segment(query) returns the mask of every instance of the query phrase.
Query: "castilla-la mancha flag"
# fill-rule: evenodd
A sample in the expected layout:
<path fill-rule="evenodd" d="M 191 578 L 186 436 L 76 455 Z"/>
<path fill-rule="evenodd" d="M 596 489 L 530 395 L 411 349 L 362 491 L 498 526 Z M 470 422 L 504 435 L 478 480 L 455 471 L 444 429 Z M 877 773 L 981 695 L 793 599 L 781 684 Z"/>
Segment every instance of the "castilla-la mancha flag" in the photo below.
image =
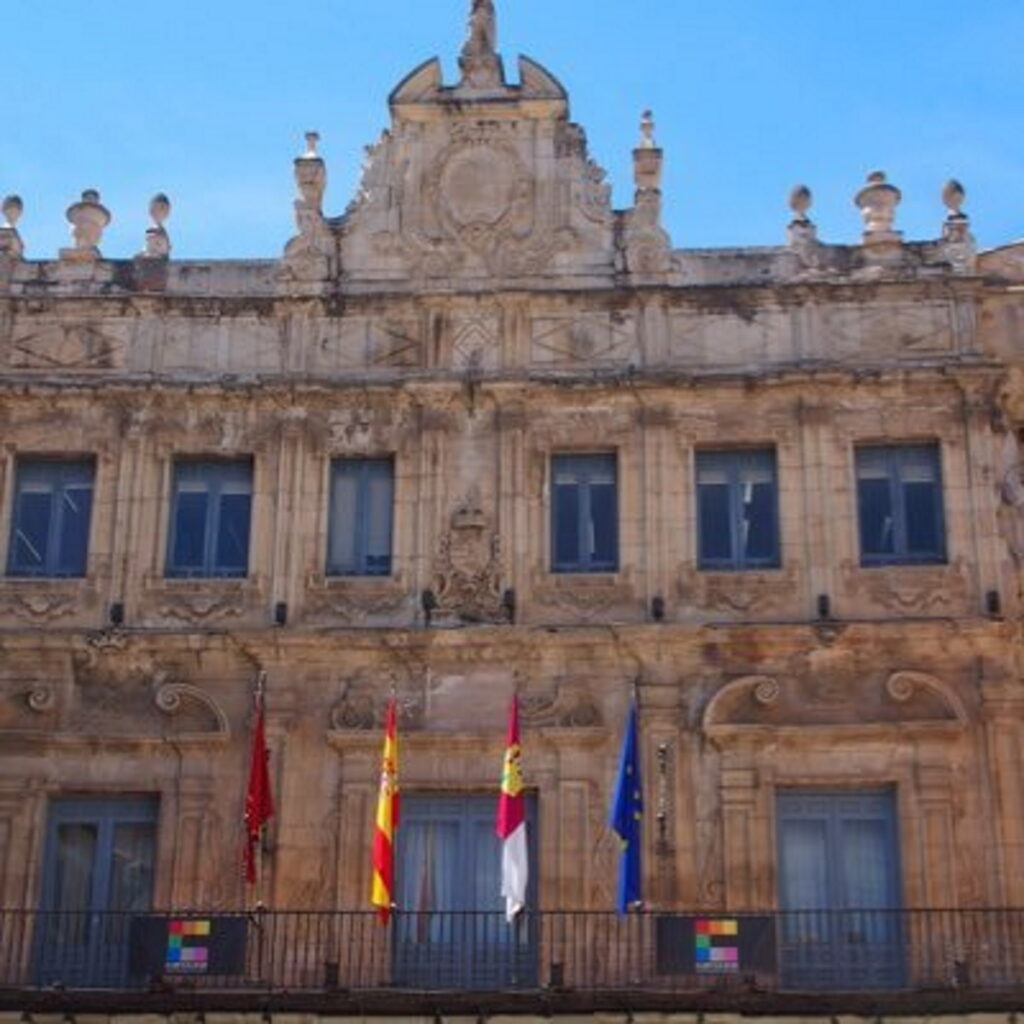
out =
<path fill-rule="evenodd" d="M 380 920 L 384 925 L 388 922 L 394 898 L 394 848 L 399 819 L 398 747 L 396 700 L 392 696 L 387 707 L 378 800 L 372 848 L 372 875 L 371 904 L 377 908 Z"/>
<path fill-rule="evenodd" d="M 256 715 L 253 730 L 249 770 L 244 809 L 245 841 L 243 853 L 245 881 L 252 886 L 257 880 L 257 854 L 263 826 L 274 815 L 274 804 L 271 789 L 268 761 L 269 757 L 265 736 L 264 677 L 261 673 L 258 681 L 255 698 Z"/>
<path fill-rule="evenodd" d="M 524 796 L 522 787 L 521 760 L 517 698 L 513 696 L 510 704 L 506 743 L 496 824 L 497 835 L 503 841 L 502 850 L 501 895 L 505 900 L 507 921 L 512 922 L 525 905 L 528 879 L 528 859 Z"/>

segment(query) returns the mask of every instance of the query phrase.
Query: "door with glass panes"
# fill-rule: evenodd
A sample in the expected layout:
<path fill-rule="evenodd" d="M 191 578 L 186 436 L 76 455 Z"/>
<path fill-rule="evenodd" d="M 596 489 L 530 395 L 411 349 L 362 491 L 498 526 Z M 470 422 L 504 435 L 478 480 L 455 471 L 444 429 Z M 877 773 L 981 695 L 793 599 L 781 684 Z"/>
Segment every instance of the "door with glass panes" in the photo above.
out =
<path fill-rule="evenodd" d="M 51 805 L 47 827 L 42 892 L 35 941 L 34 973 L 38 984 L 62 983 L 69 987 L 116 987 L 128 983 L 128 940 L 131 915 L 151 910 L 153 889 L 157 804 L 156 798 L 134 797 L 107 799 L 57 799 Z"/>
<path fill-rule="evenodd" d="M 889 989 L 901 987 L 904 979 L 903 924 L 900 908 L 900 877 L 895 792 L 891 789 L 870 790 L 787 790 L 777 794 L 777 824 L 780 922 L 779 929 L 782 984 L 786 987 L 801 989 Z"/>
<path fill-rule="evenodd" d="M 396 984 L 414 987 L 485 989 L 532 986 L 536 980 L 536 917 L 528 912 L 534 904 L 536 837 L 534 803 L 527 797 L 527 826 L 530 873 L 527 908 L 512 925 L 506 921 L 500 890 L 501 844 L 495 833 L 497 797 L 493 794 L 437 795 L 403 794 L 397 849 L 396 881 L 397 911 L 394 917 L 394 975 Z"/>

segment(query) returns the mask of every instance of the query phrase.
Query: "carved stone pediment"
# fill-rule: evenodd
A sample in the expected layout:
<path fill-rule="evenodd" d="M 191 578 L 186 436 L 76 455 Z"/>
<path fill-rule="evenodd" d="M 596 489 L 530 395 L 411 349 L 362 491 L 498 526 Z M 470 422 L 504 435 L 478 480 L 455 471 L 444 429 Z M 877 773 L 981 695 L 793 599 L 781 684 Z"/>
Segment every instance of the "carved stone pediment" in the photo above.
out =
<path fill-rule="evenodd" d="M 186 744 L 225 741 L 231 736 L 228 718 L 212 695 L 201 687 L 171 680 L 171 671 L 153 666 L 119 665 L 106 660 L 78 662 L 73 686 L 47 680 L 17 681 L 0 684 L 0 735 L 23 738 L 56 739 L 63 743 L 105 741 L 136 744 L 173 741 Z"/>
<path fill-rule="evenodd" d="M 712 697 L 704 712 L 702 729 L 714 740 L 738 738 L 745 734 L 772 733 L 821 729 L 842 732 L 920 729 L 960 729 L 967 724 L 967 712 L 952 687 L 929 673 L 905 670 L 893 673 L 886 678 L 833 680 L 823 677 L 800 677 L 780 678 L 764 675 L 749 675 L 729 681 Z"/>
<path fill-rule="evenodd" d="M 610 276 L 614 271 L 614 225 L 605 173 L 589 159 L 583 130 L 569 123 L 566 92 L 550 73 L 526 57 L 519 60 L 520 84 L 505 83 L 498 56 L 481 44 L 479 35 L 470 52 L 462 57 L 463 80 L 455 86 L 444 86 L 438 61 L 429 61 L 413 71 L 391 94 L 392 124 L 376 145 L 368 148 L 358 194 L 344 216 L 331 224 L 341 240 L 341 267 L 350 278 L 397 281 L 464 280 L 493 283 L 494 278 L 536 277 L 572 265 L 577 272 Z"/>

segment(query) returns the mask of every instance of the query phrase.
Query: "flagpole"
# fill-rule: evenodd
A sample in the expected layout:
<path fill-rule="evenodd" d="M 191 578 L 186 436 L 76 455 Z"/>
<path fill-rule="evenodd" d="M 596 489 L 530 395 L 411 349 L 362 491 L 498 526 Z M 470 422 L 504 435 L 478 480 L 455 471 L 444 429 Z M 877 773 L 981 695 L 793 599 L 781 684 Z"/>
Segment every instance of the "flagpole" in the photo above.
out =
<path fill-rule="evenodd" d="M 256 895 L 255 907 L 257 911 L 263 910 L 264 905 L 263 894 L 264 878 L 264 858 L 263 854 L 264 826 L 261 825 L 257 844 L 255 866 L 256 874 L 255 897 Z M 265 703 L 266 671 L 261 669 L 257 674 L 256 695 L 256 712 L 258 717 L 265 717 Z"/>

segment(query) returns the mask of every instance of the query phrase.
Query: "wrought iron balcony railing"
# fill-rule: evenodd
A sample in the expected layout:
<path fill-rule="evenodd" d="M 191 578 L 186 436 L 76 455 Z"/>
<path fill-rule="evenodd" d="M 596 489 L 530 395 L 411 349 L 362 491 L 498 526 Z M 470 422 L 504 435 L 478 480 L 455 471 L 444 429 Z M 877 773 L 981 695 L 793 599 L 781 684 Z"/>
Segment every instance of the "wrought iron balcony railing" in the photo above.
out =
<path fill-rule="evenodd" d="M 371 912 L 323 911 L 50 913 L 0 910 L 0 989 L 10 992 L 99 990 L 180 992 L 420 992 L 675 993 L 707 991 L 790 992 L 1008 991 L 1024 988 L 1024 909 L 983 910 L 867 910 L 722 913 L 658 911 L 619 916 L 602 912 L 525 912 L 513 925 L 494 912 L 395 912 L 386 927 Z"/>

